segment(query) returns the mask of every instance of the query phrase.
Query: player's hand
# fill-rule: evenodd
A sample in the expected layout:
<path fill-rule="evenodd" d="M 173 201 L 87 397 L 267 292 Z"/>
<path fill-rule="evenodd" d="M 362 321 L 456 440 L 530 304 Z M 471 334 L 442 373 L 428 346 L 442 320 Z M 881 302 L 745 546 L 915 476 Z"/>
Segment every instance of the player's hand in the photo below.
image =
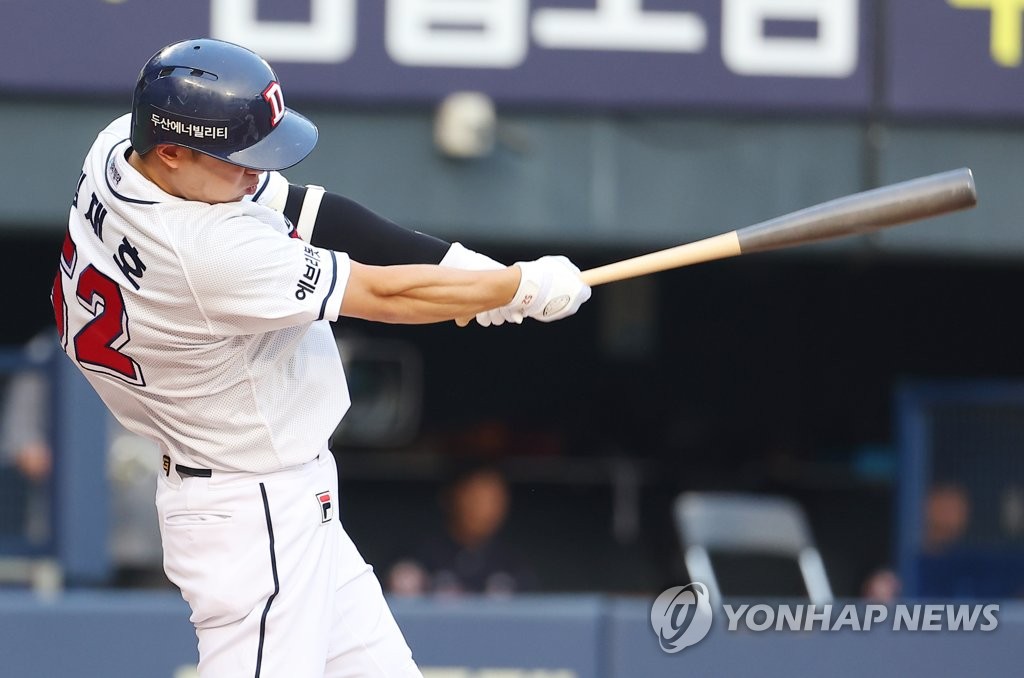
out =
<path fill-rule="evenodd" d="M 521 323 L 523 319 L 523 314 L 513 311 L 509 305 L 482 312 L 476 315 L 476 319 L 479 325 L 485 327 L 502 325 L 506 322 L 517 323 Z"/>
<path fill-rule="evenodd" d="M 591 288 L 580 279 L 580 271 L 570 260 L 563 256 L 546 256 L 531 262 L 516 262 L 523 273 L 518 290 L 510 303 L 503 308 L 505 312 L 502 317 L 513 322 L 521 322 L 525 316 L 545 322 L 555 321 L 574 314 L 591 296 Z"/>
<path fill-rule="evenodd" d="M 44 481 L 50 476 L 52 469 L 52 455 L 48 446 L 42 443 L 28 443 L 20 448 L 16 455 L 16 464 L 21 473 L 32 482 L 39 483 Z"/>

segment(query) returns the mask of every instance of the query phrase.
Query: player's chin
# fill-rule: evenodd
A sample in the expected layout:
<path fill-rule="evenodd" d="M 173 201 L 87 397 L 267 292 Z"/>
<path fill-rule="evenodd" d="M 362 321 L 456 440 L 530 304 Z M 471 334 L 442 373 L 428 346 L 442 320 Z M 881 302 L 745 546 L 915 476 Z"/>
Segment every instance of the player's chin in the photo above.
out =
<path fill-rule="evenodd" d="M 257 184 L 245 187 L 238 187 L 231 189 L 230 195 L 226 192 L 218 202 L 229 203 L 242 201 L 249 197 L 254 196 L 258 188 Z"/>

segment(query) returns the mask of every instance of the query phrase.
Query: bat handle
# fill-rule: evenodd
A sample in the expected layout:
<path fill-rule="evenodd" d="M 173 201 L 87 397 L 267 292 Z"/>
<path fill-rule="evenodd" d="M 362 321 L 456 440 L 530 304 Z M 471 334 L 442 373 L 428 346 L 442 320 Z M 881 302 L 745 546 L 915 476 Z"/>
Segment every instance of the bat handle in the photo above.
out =
<path fill-rule="evenodd" d="M 580 276 L 583 282 L 592 287 L 608 283 L 693 264 L 736 256 L 742 254 L 736 230 L 712 237 L 583 271 Z M 458 318 L 455 323 L 462 328 L 468 325 L 472 318 Z"/>
<path fill-rule="evenodd" d="M 742 253 L 736 231 L 731 231 L 726 233 L 667 249 L 628 259 L 583 271 L 581 275 L 582 280 L 591 287 L 607 283 L 698 263 L 736 256 Z"/>

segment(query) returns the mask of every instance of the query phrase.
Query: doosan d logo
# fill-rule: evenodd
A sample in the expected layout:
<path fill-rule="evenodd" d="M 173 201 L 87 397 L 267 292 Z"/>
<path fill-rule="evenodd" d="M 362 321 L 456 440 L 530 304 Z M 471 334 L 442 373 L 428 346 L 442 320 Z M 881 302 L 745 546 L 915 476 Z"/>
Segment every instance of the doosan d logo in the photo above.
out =
<path fill-rule="evenodd" d="M 709 632 L 712 622 L 712 610 L 707 588 L 702 583 L 695 582 L 682 586 L 673 587 L 661 593 L 655 601 L 651 610 L 651 624 L 658 638 L 661 649 L 667 653 L 676 653 L 702 640 Z"/>

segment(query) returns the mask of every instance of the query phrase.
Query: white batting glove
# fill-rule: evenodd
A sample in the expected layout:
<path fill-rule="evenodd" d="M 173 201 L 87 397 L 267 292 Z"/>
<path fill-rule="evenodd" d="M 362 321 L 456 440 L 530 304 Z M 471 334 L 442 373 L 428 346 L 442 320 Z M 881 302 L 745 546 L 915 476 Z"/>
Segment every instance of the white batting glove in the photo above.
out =
<path fill-rule="evenodd" d="M 497 270 L 505 268 L 505 265 L 487 256 L 469 249 L 455 241 L 450 247 L 446 254 L 439 264 L 465 270 Z M 507 306 L 478 313 L 476 317 L 477 323 L 484 327 L 501 325 L 506 322 L 522 323 L 522 314 L 517 315 Z"/>
<path fill-rule="evenodd" d="M 510 306 L 505 306 L 483 312 L 476 314 L 476 320 L 481 326 L 486 327 L 493 325 L 498 326 L 508 322 L 519 324 L 523 319 L 522 313 L 514 312 Z"/>
<path fill-rule="evenodd" d="M 521 322 L 525 316 L 545 322 L 555 321 L 574 314 L 591 297 L 591 288 L 580 279 L 580 271 L 570 260 L 563 256 L 546 256 L 533 261 L 515 263 L 520 267 L 522 274 L 519 287 L 511 302 L 503 308 L 509 313 L 512 322 Z"/>

